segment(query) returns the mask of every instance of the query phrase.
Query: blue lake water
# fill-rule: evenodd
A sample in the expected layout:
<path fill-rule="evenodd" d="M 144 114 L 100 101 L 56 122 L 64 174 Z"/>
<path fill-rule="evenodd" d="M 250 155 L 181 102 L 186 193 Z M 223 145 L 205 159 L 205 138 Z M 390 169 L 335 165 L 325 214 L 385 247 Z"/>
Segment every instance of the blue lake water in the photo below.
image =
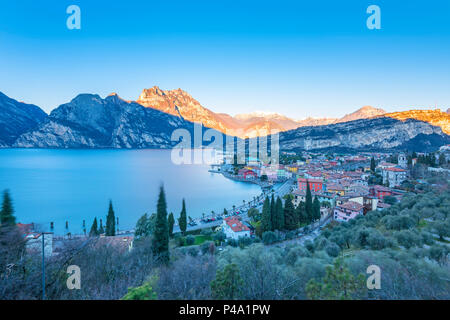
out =
<path fill-rule="evenodd" d="M 173 212 L 177 219 L 181 210 L 182 197 L 186 199 L 187 212 L 190 217 L 201 217 L 202 213 L 209 214 L 213 211 L 222 212 L 224 207 L 229 208 L 233 205 L 239 205 L 261 193 L 258 185 L 232 181 L 219 174 L 209 173 L 209 165 L 176 165 L 171 162 L 171 150 L 60 150 L 38 149 L 0 149 L 0 190 L 9 189 L 13 200 L 17 221 L 24 223 L 36 223 L 46 230 L 50 230 L 50 222 L 54 222 L 55 233 L 60 234 L 65 233 L 65 221 L 69 221 L 69 232 L 82 233 L 82 221 L 86 219 L 86 227 L 88 232 L 94 218 L 101 219 L 105 223 L 109 200 L 112 200 L 116 215 L 119 219 L 119 227 L 122 231 L 131 229 L 142 214 L 156 212 L 156 205 L 160 183 L 164 184 L 169 212 Z"/>

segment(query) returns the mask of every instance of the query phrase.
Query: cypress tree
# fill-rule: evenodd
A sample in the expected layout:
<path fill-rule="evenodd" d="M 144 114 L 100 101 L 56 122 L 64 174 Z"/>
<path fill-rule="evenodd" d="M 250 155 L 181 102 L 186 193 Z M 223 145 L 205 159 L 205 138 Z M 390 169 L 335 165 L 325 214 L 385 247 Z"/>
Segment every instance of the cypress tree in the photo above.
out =
<path fill-rule="evenodd" d="M 14 215 L 14 211 L 11 198 L 8 190 L 3 191 L 3 197 L 2 208 L 0 212 L 0 224 L 4 226 L 13 226 L 16 224 L 16 220 Z"/>
<path fill-rule="evenodd" d="M 95 217 L 89 233 L 90 238 L 91 237 L 94 237 L 99 235 L 98 228 L 97 220 L 96 217 Z"/>
<path fill-rule="evenodd" d="M 307 220 L 308 218 L 307 223 L 310 223 L 313 219 L 314 217 L 313 212 L 312 201 L 312 196 L 308 180 L 307 182 L 307 186 L 305 206 L 305 209 Z"/>
<path fill-rule="evenodd" d="M 178 222 L 179 222 L 180 231 L 184 234 L 185 234 L 187 227 L 187 216 L 186 212 L 185 199 L 183 199 L 182 202 L 182 208 Z"/>
<path fill-rule="evenodd" d="M 263 204 L 262 215 L 261 220 L 261 224 L 262 232 L 271 231 L 272 229 L 271 213 L 271 209 L 270 202 L 268 197 L 267 196 Z"/>
<path fill-rule="evenodd" d="M 277 220 L 276 218 L 277 223 L 276 225 L 276 229 L 281 230 L 282 230 L 285 228 L 285 224 L 284 213 L 283 205 L 282 201 L 280 197 L 277 197 L 276 204 L 276 214 Z M 285 201 L 291 201 L 290 197 L 289 199 Z"/>
<path fill-rule="evenodd" d="M 272 193 L 270 205 L 270 209 L 271 225 L 271 231 L 273 231 L 276 227 L 277 229 L 277 218 L 276 207 L 276 203 L 274 198 L 274 194 Z"/>
<path fill-rule="evenodd" d="M 106 223 L 106 236 L 115 236 L 116 228 L 116 222 L 114 210 L 113 211 L 112 201 L 110 200 L 109 204 L 109 208 Z"/>
<path fill-rule="evenodd" d="M 168 217 L 168 225 L 169 237 L 172 237 L 173 235 L 173 229 L 175 222 L 175 220 L 172 212 L 171 212 Z"/>
<path fill-rule="evenodd" d="M 320 220 L 321 215 L 320 212 L 320 200 L 319 202 L 317 195 L 314 199 L 313 204 L 313 216 L 314 220 Z"/>
<path fill-rule="evenodd" d="M 375 171 L 376 166 L 375 161 L 373 156 L 371 159 L 370 166 L 370 168 L 372 172 L 376 172 Z"/>
<path fill-rule="evenodd" d="M 297 228 L 298 226 L 298 222 L 296 218 L 296 215 L 294 207 L 292 201 L 286 201 L 285 203 L 284 212 L 285 228 L 289 230 L 293 230 Z"/>
<path fill-rule="evenodd" d="M 167 207 L 164 189 L 161 185 L 157 206 L 157 210 L 155 226 L 154 235 L 152 244 L 153 254 L 160 262 L 165 263 L 169 263 L 169 236 L 167 214 Z"/>
<path fill-rule="evenodd" d="M 308 222 L 308 218 L 306 215 L 305 206 L 305 202 L 301 201 L 297 207 L 296 210 L 296 215 L 297 221 L 301 224 L 309 223 Z"/>
<path fill-rule="evenodd" d="M 101 218 L 100 220 L 100 226 L 98 230 L 98 234 L 100 235 L 105 233 L 105 231 L 103 227 L 103 223 Z"/>

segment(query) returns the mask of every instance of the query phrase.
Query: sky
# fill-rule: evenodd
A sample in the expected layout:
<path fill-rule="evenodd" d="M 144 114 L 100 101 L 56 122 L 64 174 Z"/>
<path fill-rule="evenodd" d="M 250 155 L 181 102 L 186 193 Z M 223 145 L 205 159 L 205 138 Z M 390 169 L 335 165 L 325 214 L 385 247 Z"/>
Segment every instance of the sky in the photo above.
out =
<path fill-rule="evenodd" d="M 38 105 L 47 112 L 83 93 L 96 93 L 103 97 L 113 92 L 128 100 L 136 100 L 143 89 L 156 85 L 163 89 L 183 88 L 204 106 L 214 111 L 232 114 L 262 111 L 281 113 L 296 119 L 308 117 L 338 117 L 367 105 L 391 111 L 437 107 L 445 110 L 450 107 L 450 0 L 418 0 L 274 1 L 217 0 L 161 1 L 100 1 L 88 0 L 26 1 L 1 1 L 0 8 L 0 91 L 17 100 Z M 69 30 L 65 23 L 70 15 L 65 12 L 69 5 L 79 5 L 81 12 L 81 30 Z M 369 30 L 366 25 L 368 5 L 379 5 L 381 12 L 381 29 Z"/>

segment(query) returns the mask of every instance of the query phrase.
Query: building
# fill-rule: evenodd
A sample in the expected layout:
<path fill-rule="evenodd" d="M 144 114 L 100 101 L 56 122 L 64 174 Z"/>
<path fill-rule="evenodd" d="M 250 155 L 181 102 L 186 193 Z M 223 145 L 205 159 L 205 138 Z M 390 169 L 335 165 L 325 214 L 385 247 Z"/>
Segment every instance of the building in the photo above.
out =
<path fill-rule="evenodd" d="M 387 185 L 390 187 L 395 187 L 401 185 L 402 182 L 406 180 L 406 170 L 401 168 L 395 167 L 390 167 L 382 170 L 383 182 L 383 184 Z"/>
<path fill-rule="evenodd" d="M 242 237 L 250 237 L 250 229 L 240 221 L 237 217 L 236 218 L 235 216 L 224 219 L 222 224 L 223 230 L 227 238 L 236 239 L 236 240 Z"/>
<path fill-rule="evenodd" d="M 393 193 L 391 189 L 380 185 L 377 185 L 370 187 L 369 191 L 371 196 L 373 196 L 380 200 L 383 200 L 385 196 L 391 196 Z"/>
<path fill-rule="evenodd" d="M 342 204 L 336 206 L 334 210 L 334 219 L 341 222 L 343 221 L 347 221 L 354 218 L 359 215 L 363 215 L 363 211 L 364 207 L 362 204 L 352 201 L 349 201 Z"/>
<path fill-rule="evenodd" d="M 238 175 L 242 178 L 243 178 L 247 180 L 256 179 L 257 177 L 257 173 L 252 170 L 246 169 L 241 169 L 238 171 Z"/>
<path fill-rule="evenodd" d="M 345 187 L 338 183 L 334 184 L 328 184 L 327 187 L 327 192 L 336 194 L 340 196 L 343 196 L 345 193 Z"/>
<path fill-rule="evenodd" d="M 319 192 L 323 190 L 323 180 L 319 179 L 312 179 L 298 178 L 298 190 L 306 192 L 307 188 L 307 184 L 308 182 L 311 191 L 314 192 Z"/>
<path fill-rule="evenodd" d="M 335 205 L 335 201 L 336 195 L 323 192 L 311 192 L 313 201 L 316 196 L 321 203 L 325 202 L 329 202 L 332 207 Z M 293 197 L 293 205 L 298 206 L 300 202 L 305 202 L 306 200 L 306 191 L 302 191 L 296 190 L 292 193 Z"/>
<path fill-rule="evenodd" d="M 398 166 L 404 169 L 406 169 L 408 164 L 407 158 L 405 154 L 404 153 L 400 153 L 398 156 Z"/>
<path fill-rule="evenodd" d="M 40 233 L 32 232 L 25 237 L 26 243 L 26 248 L 27 252 L 34 254 L 41 254 L 42 252 L 42 246 L 44 243 L 44 252 L 46 257 L 50 257 L 53 253 L 53 233 L 46 233 L 44 234 Z M 44 238 L 41 237 L 44 236 Z"/>

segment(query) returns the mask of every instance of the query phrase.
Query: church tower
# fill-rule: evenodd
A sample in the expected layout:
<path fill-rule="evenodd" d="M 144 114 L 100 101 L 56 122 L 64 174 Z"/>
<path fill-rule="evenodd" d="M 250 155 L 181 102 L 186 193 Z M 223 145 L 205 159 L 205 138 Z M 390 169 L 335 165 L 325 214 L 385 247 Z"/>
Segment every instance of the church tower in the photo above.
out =
<path fill-rule="evenodd" d="M 405 154 L 404 153 L 400 153 L 398 157 L 398 166 L 402 168 L 407 168 L 407 158 Z"/>

